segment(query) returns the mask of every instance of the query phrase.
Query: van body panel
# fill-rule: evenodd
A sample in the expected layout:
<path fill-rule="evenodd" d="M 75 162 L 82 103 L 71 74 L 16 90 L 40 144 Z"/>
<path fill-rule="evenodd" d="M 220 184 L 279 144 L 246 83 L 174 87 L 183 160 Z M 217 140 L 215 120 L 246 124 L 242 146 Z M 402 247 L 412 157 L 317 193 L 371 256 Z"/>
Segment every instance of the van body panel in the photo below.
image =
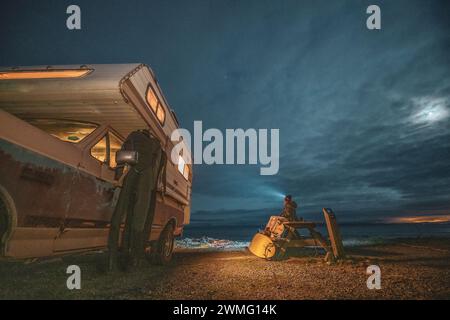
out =
<path fill-rule="evenodd" d="M 76 174 L 77 169 L 29 150 L 2 139 L 0 139 L 0 183 L 8 192 L 14 201 L 18 215 L 17 224 L 20 227 L 43 224 L 57 227 L 63 223 L 64 218 L 69 212 L 71 203 L 70 194 L 73 179 Z"/>

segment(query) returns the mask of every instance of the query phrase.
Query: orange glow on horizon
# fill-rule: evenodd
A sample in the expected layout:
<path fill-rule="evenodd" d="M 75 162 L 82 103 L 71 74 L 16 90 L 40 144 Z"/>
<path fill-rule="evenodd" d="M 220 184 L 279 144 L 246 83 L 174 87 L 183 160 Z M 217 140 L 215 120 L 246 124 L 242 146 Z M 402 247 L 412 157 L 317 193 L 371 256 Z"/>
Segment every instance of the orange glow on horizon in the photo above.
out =
<path fill-rule="evenodd" d="M 397 217 L 389 219 L 388 221 L 392 223 L 441 223 L 450 222 L 450 214 L 446 215 L 425 215 L 417 216 L 401 217 Z"/>

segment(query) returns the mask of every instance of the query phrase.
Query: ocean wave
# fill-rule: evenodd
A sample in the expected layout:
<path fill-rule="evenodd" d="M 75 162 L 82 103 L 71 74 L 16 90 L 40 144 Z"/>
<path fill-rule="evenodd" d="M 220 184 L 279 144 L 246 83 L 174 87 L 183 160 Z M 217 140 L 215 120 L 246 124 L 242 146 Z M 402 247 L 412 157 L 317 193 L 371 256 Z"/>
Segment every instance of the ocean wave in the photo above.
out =
<path fill-rule="evenodd" d="M 380 244 L 385 242 L 386 240 L 387 239 L 373 238 L 369 238 L 361 239 L 355 238 L 352 238 L 348 239 L 343 239 L 343 243 L 344 247 L 354 247 L 367 245 Z"/>
<path fill-rule="evenodd" d="M 176 247 L 182 249 L 222 250 L 240 250 L 244 249 L 249 246 L 250 242 L 248 241 L 241 241 L 225 239 L 218 239 L 206 236 L 198 238 L 182 238 L 176 240 Z M 387 239 L 375 238 L 349 238 L 343 240 L 344 247 L 354 247 L 368 245 L 379 244 L 383 243 L 387 241 Z"/>
<path fill-rule="evenodd" d="M 200 238 L 184 238 L 176 240 L 176 247 L 184 249 L 201 249 L 224 250 L 233 250 L 242 249 L 246 248 L 249 244 L 249 242 L 243 241 L 238 241 L 223 239 L 217 239 L 205 236 Z"/>

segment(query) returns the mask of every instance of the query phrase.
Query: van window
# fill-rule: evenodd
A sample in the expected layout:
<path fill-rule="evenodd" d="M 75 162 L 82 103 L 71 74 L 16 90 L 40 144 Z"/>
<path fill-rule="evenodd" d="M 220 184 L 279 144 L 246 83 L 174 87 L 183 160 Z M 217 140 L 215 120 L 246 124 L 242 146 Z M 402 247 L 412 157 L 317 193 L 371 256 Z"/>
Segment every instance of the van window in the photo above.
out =
<path fill-rule="evenodd" d="M 189 181 L 189 173 L 190 169 L 188 165 L 186 163 L 185 165 L 183 175 L 187 181 L 188 179 Z"/>
<path fill-rule="evenodd" d="M 63 141 L 74 143 L 77 143 L 81 141 L 96 129 L 98 126 L 94 124 L 75 121 L 54 119 L 25 119 L 26 121 L 53 136 Z"/>
<path fill-rule="evenodd" d="M 189 180 L 189 174 L 190 169 L 188 165 L 185 161 L 183 157 L 180 154 L 179 156 L 178 163 L 177 168 L 178 166 L 178 171 L 183 175 L 186 180 Z"/>
<path fill-rule="evenodd" d="M 121 149 L 122 145 L 123 142 L 114 134 L 110 132 L 109 133 L 109 147 L 110 163 L 110 167 L 114 168 L 117 166 L 116 161 L 116 153 Z"/>
<path fill-rule="evenodd" d="M 101 162 L 105 162 L 107 158 L 107 139 L 105 135 L 100 141 L 91 148 L 91 152 L 90 152 L 92 156 Z"/>
<path fill-rule="evenodd" d="M 165 112 L 164 108 L 157 97 L 156 93 L 155 92 L 151 86 L 149 85 L 147 89 L 146 98 L 147 102 L 155 114 L 158 120 L 161 125 L 164 125 L 165 119 Z"/>
<path fill-rule="evenodd" d="M 92 156 L 103 163 L 109 163 L 110 168 L 114 168 L 117 166 L 115 158 L 117 153 L 121 148 L 123 143 L 121 139 L 114 134 L 109 131 L 103 138 L 92 147 L 90 152 Z"/>
<path fill-rule="evenodd" d="M 182 156 L 180 154 L 178 161 L 178 171 L 182 174 L 184 174 L 185 162 Z"/>
<path fill-rule="evenodd" d="M 155 113 L 157 112 L 158 100 L 155 93 L 151 87 L 149 87 L 147 93 L 147 101 L 150 106 Z"/>
<path fill-rule="evenodd" d="M 49 79 L 72 78 L 79 78 L 91 73 L 94 69 L 86 69 L 54 69 L 22 70 L 18 70 L 4 71 L 0 72 L 0 80 L 7 80 L 30 79 Z"/>
<path fill-rule="evenodd" d="M 158 104 L 158 108 L 156 114 L 158 119 L 161 124 L 163 124 L 165 120 L 165 113 L 163 108 L 161 104 Z"/>

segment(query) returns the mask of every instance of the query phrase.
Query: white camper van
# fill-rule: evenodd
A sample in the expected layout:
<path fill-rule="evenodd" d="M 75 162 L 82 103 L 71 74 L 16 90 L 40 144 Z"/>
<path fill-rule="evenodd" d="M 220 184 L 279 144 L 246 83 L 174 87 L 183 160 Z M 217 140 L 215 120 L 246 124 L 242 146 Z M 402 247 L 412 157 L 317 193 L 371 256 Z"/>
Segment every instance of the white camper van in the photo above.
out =
<path fill-rule="evenodd" d="M 170 154 L 173 147 L 170 137 L 172 131 L 179 127 L 174 111 L 170 109 L 152 70 L 144 64 L 116 64 L 118 65 L 47 66 L 0 68 L 0 256 L 21 258 L 43 256 L 106 247 L 110 220 L 120 191 L 116 170 L 115 155 L 130 132 L 140 129 L 147 129 L 160 140 L 168 159 L 165 191 L 159 181 L 155 218 L 149 237 L 149 245 L 159 254 L 171 257 L 174 237 L 181 235 L 184 226 L 189 223 L 192 171 L 188 154 L 180 154 L 178 163 L 172 163 Z"/>

